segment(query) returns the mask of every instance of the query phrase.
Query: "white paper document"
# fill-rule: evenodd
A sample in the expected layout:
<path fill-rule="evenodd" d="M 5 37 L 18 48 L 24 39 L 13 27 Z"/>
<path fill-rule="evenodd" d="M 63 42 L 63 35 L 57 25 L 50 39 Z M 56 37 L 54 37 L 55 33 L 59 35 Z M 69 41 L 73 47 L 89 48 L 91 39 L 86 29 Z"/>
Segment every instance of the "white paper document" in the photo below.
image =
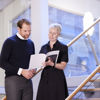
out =
<path fill-rule="evenodd" d="M 57 51 L 51 51 L 46 54 L 41 54 L 43 53 L 31 55 L 29 66 L 29 69 L 35 69 L 36 68 L 38 70 L 44 67 L 43 66 L 42 64 L 46 61 L 47 61 L 48 57 L 50 57 L 53 62 L 56 63 L 58 58 L 59 52 L 59 50 L 55 50 Z"/>
<path fill-rule="evenodd" d="M 39 68 L 42 67 L 42 63 L 45 62 L 46 56 L 45 54 L 34 54 L 36 55 L 31 55 L 29 67 L 29 69 Z"/>

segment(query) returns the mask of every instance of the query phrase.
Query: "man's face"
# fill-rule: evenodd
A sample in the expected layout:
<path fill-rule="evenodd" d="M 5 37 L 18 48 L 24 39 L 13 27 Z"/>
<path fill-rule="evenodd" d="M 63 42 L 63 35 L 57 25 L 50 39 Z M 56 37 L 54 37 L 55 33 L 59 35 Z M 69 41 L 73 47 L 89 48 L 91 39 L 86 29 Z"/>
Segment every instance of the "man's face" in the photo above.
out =
<path fill-rule="evenodd" d="M 31 26 L 26 24 L 24 24 L 23 23 L 22 28 L 19 28 L 18 26 L 18 31 L 21 36 L 25 39 L 29 38 L 29 37 L 31 33 Z"/>

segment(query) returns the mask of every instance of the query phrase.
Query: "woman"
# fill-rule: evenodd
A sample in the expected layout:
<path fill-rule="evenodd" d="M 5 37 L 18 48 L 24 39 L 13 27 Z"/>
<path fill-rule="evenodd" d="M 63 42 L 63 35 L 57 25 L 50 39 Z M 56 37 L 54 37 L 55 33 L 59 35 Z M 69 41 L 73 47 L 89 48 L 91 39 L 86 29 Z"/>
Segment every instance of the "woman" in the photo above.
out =
<path fill-rule="evenodd" d="M 40 51 L 40 53 L 45 53 L 45 54 L 51 51 L 59 50 L 60 51 L 59 54 L 58 59 L 56 64 L 55 64 L 50 60 L 52 59 L 50 59 L 43 64 L 46 66 L 43 70 L 43 72 L 42 72 L 40 81 L 37 94 L 37 100 L 65 100 L 65 99 L 68 95 L 68 93 L 66 81 L 63 70 L 65 68 L 68 61 L 68 47 L 65 45 L 59 42 L 57 39 L 60 34 L 61 30 L 61 25 L 59 24 L 52 24 L 49 29 L 49 33 L 48 36 L 49 38 L 49 42 L 43 46 L 42 47 Z"/>

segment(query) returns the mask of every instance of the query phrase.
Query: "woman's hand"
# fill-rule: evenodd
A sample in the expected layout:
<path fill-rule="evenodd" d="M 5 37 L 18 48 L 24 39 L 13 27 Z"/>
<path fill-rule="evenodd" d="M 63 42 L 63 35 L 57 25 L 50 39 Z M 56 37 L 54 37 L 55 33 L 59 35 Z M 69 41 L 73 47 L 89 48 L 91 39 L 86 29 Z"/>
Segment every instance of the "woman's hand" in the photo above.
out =
<path fill-rule="evenodd" d="M 54 64 L 51 58 L 49 57 L 48 56 L 48 60 L 49 61 L 45 62 L 46 66 L 52 66 L 53 68 Z"/>

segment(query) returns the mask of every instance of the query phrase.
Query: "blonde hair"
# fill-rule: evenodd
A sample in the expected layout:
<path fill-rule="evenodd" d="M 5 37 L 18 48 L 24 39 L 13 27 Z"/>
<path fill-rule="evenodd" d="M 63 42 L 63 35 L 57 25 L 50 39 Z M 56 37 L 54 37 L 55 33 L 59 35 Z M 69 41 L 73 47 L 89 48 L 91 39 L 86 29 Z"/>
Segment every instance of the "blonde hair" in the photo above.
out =
<path fill-rule="evenodd" d="M 59 33 L 61 32 L 62 28 L 62 26 L 61 25 L 57 23 L 54 23 L 50 25 L 49 28 L 49 29 L 52 28 L 56 28 Z"/>

